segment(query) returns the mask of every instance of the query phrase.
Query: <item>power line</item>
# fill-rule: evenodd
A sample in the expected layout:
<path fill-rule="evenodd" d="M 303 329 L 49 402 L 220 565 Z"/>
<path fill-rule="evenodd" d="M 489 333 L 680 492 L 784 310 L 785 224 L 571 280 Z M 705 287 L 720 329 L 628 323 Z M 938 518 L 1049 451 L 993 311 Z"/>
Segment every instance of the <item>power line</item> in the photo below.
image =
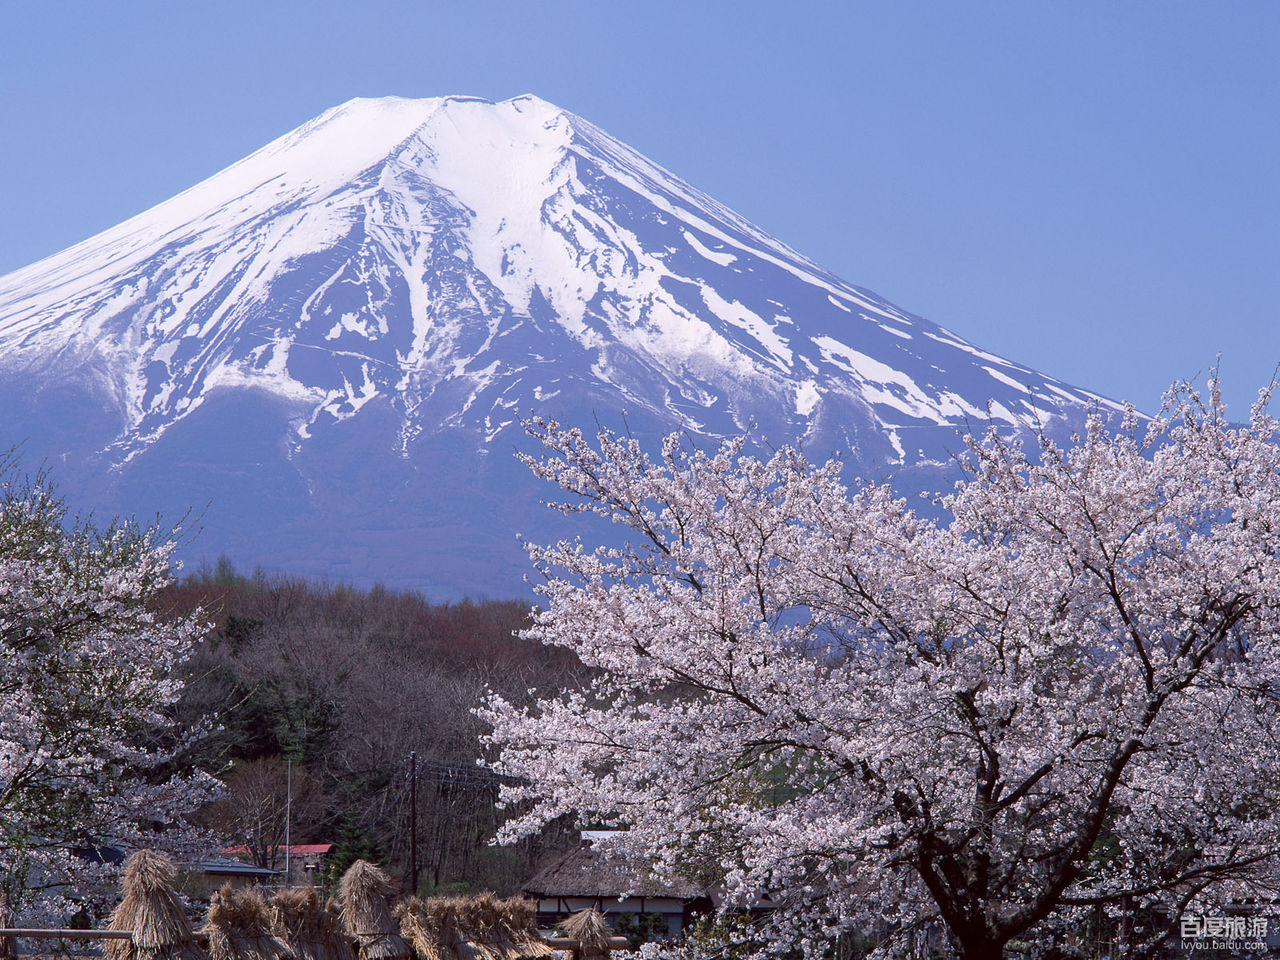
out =
<path fill-rule="evenodd" d="M 444 784 L 495 786 L 519 784 L 521 781 L 517 778 L 496 773 L 466 762 L 429 759 L 417 756 L 416 761 L 417 776 L 421 778 Z"/>

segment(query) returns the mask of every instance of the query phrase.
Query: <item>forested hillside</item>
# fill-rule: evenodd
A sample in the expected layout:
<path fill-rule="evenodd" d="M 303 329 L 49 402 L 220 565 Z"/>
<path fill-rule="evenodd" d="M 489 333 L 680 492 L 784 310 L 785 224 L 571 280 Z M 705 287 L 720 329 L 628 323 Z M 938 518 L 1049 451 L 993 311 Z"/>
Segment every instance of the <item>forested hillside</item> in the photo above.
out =
<path fill-rule="evenodd" d="M 206 716 L 218 727 L 192 751 L 191 761 L 215 773 L 228 786 L 227 797 L 201 812 L 203 823 L 245 846 L 262 865 L 280 868 L 272 848 L 284 842 L 286 782 L 292 780 L 292 843 L 338 842 L 338 860 L 371 854 L 408 882 L 410 805 L 409 756 L 416 750 L 419 888 L 427 891 L 449 889 L 513 890 L 549 852 L 573 839 L 560 832 L 503 849 L 489 846 L 498 821 L 495 779 L 476 765 L 482 724 L 469 712 L 488 687 L 520 699 L 532 688 L 562 688 L 580 681 L 583 667 L 566 652 L 550 650 L 512 635 L 526 623 L 528 608 L 517 602 L 429 603 L 419 595 L 376 588 L 365 591 L 286 577 L 242 576 L 224 560 L 169 589 L 163 599 L 173 613 L 201 606 L 215 625 L 189 667 L 188 689 L 179 709 L 192 726 Z"/>

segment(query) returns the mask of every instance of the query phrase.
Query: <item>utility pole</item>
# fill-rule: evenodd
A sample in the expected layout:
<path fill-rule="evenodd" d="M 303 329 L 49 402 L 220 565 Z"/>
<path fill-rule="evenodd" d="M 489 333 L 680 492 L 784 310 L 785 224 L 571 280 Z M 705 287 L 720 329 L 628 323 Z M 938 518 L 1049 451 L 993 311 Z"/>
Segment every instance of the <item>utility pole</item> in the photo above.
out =
<path fill-rule="evenodd" d="M 292 760 L 287 758 L 286 816 L 285 823 L 285 859 L 284 882 L 287 887 L 290 883 L 290 857 L 291 835 L 291 778 Z"/>
<path fill-rule="evenodd" d="M 416 896 L 418 887 L 417 836 L 416 774 L 416 751 L 411 751 L 410 758 L 410 880 L 411 887 L 410 893 Z"/>

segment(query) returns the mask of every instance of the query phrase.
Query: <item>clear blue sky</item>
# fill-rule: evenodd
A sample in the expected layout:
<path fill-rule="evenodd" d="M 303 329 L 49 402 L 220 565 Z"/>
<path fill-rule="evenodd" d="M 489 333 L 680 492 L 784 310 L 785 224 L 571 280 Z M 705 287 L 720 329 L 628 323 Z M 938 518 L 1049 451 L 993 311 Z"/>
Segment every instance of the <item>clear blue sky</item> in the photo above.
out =
<path fill-rule="evenodd" d="M 1206 370 L 1220 352 L 1228 399 L 1239 416 L 1280 360 L 1280 3 L 1269 0 L 1054 0 L 807 3 L 450 0 L 252 0 L 248 2 L 0 2 L 0 273 L 32 262 L 161 201 L 331 106 L 355 96 L 472 94 L 497 99 L 532 92 L 597 123 L 839 275 L 996 351 L 1051 374 L 1153 410 L 1168 381 Z"/>

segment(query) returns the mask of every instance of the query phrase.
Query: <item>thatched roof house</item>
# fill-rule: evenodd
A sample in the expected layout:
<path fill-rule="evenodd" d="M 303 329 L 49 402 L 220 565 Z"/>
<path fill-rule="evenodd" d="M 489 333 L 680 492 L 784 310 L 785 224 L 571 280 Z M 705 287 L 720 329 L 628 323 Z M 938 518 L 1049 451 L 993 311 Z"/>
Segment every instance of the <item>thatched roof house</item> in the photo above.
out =
<path fill-rule="evenodd" d="M 206 954 L 198 945 L 182 904 L 172 888 L 177 874 L 173 862 L 163 855 L 143 849 L 129 857 L 125 863 L 122 880 L 123 899 L 111 916 L 107 929 L 128 931 L 133 934 L 132 940 L 107 940 L 104 947 L 108 960 L 207 960 Z"/>
<path fill-rule="evenodd" d="M 660 883 L 649 876 L 641 875 L 626 862 L 609 856 L 607 847 L 584 845 L 553 862 L 522 885 L 522 893 L 538 902 L 538 922 L 550 925 L 569 915 L 591 908 L 606 916 L 628 913 L 643 917 L 652 917 L 672 935 L 678 934 L 690 920 L 692 911 L 709 912 L 710 904 L 703 889 L 694 883 L 683 881 Z"/>

